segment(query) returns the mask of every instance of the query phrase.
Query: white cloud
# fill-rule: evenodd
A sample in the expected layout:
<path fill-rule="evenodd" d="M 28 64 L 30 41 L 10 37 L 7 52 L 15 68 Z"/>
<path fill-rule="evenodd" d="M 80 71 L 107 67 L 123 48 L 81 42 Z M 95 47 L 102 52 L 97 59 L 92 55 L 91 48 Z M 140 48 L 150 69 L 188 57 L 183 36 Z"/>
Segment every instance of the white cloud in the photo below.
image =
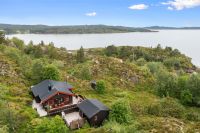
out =
<path fill-rule="evenodd" d="M 97 13 L 95 12 L 89 12 L 91 13 L 87 13 L 84 15 L 91 17 L 93 17 L 97 15 Z"/>
<path fill-rule="evenodd" d="M 171 7 L 166 8 L 169 10 L 175 10 Z"/>
<path fill-rule="evenodd" d="M 160 3 L 164 5 L 169 5 L 168 9 L 171 10 L 175 10 L 173 9 L 178 10 L 182 10 L 186 8 L 193 8 L 199 6 L 200 6 L 200 0 L 175 0 L 171 1 L 165 2 Z"/>
<path fill-rule="evenodd" d="M 137 5 L 133 5 L 129 7 L 129 9 L 136 10 L 143 10 L 148 8 L 150 6 L 143 4 L 139 4 Z"/>

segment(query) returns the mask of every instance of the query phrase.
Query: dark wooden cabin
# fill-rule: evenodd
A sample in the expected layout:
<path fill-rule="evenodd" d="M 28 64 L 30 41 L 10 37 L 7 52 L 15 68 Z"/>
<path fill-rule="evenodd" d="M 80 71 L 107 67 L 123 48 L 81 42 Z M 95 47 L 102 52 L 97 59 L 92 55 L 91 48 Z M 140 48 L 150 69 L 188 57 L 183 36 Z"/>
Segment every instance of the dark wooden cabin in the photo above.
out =
<path fill-rule="evenodd" d="M 72 91 L 70 91 L 74 88 L 71 85 L 66 82 L 62 82 L 50 80 L 45 80 L 40 83 L 32 87 L 31 89 L 33 96 L 34 97 L 36 102 L 41 104 L 47 112 L 64 107 L 64 106 L 69 105 L 73 103 L 73 97 L 74 95 Z"/>
<path fill-rule="evenodd" d="M 109 109 L 104 105 L 102 103 L 95 99 L 87 99 L 81 102 L 81 103 L 77 105 L 80 111 L 81 116 L 86 117 L 90 125 L 93 126 L 97 127 L 102 125 L 103 121 L 108 118 L 109 113 Z"/>

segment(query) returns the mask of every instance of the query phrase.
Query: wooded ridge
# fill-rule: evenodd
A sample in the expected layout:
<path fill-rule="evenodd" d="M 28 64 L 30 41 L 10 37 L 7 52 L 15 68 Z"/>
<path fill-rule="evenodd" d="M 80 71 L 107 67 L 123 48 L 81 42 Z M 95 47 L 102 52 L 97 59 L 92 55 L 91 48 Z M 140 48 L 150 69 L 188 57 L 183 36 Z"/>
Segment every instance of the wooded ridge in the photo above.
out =
<path fill-rule="evenodd" d="M 143 28 L 136 28 L 130 27 L 116 26 L 98 25 L 84 25 L 66 26 L 56 26 L 38 25 L 18 25 L 4 24 L 0 24 L 0 30 L 4 30 L 6 34 L 14 34 L 19 33 L 24 34 L 28 33 L 33 34 L 82 34 L 101 33 L 118 33 L 137 32 L 151 32 L 153 31 Z"/>

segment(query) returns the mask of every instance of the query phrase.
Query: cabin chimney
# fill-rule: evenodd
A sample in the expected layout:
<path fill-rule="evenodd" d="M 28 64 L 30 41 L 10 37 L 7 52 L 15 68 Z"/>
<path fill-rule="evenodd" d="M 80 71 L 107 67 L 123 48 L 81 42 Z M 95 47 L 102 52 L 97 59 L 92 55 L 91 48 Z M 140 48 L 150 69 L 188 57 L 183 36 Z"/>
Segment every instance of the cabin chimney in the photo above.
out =
<path fill-rule="evenodd" d="M 48 90 L 51 91 L 52 89 L 52 85 L 49 84 L 48 86 Z"/>

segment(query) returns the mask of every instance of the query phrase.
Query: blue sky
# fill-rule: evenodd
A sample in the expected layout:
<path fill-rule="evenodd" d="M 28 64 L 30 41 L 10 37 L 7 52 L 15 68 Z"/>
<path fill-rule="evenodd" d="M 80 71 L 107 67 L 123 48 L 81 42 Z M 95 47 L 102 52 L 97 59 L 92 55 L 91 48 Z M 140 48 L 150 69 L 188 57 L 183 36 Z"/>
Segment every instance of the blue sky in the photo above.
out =
<path fill-rule="evenodd" d="M 95 24 L 117 25 L 138 27 L 147 26 L 152 26 L 156 25 L 165 26 L 200 26 L 200 0 L 136 0 L 0 0 L 0 23 L 19 24 L 36 24 L 59 25 L 72 25 Z"/>

